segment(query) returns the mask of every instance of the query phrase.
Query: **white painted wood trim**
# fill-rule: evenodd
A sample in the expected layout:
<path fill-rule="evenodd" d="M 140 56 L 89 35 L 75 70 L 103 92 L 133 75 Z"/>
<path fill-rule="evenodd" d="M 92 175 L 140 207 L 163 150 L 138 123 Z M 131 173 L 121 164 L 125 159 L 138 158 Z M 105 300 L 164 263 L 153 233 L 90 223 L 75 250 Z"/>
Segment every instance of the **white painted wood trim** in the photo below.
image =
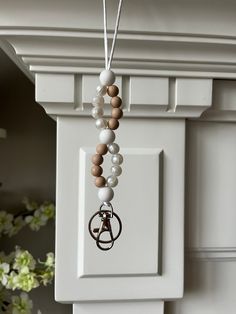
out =
<path fill-rule="evenodd" d="M 73 307 L 73 314 L 95 314 L 99 313 L 108 314 L 112 313 L 113 314 L 141 314 L 145 313 L 152 314 L 164 314 L 164 302 L 162 301 L 144 301 L 146 302 L 141 301 L 137 301 L 135 302 L 112 302 L 102 303 L 104 302 L 96 303 L 86 303 L 74 304 Z"/>
<path fill-rule="evenodd" d="M 97 250 L 87 231 L 88 215 L 99 206 L 88 169 L 90 163 L 86 162 L 85 168 L 80 166 L 85 160 L 81 158 L 80 147 L 95 147 L 96 136 L 91 119 L 80 117 L 58 117 L 57 207 L 56 234 L 56 254 L 57 258 L 56 271 L 56 299 L 61 302 L 69 302 L 129 300 L 158 300 L 183 297 L 183 249 L 184 179 L 185 129 L 185 123 L 184 119 L 178 120 L 132 119 L 132 121 L 124 120 L 119 132 L 119 143 L 125 152 L 127 147 L 133 155 L 132 159 L 137 168 L 142 160 L 142 154 L 148 151 L 154 159 L 153 151 L 163 150 L 164 155 L 163 166 L 163 178 L 159 193 L 163 193 L 163 213 L 162 224 L 158 225 L 155 212 L 159 207 L 157 200 L 158 186 L 160 172 L 153 167 L 151 162 L 146 165 L 146 169 L 149 179 L 141 186 L 136 184 L 132 179 L 135 175 L 134 168 L 129 171 L 124 169 L 124 176 L 129 181 L 128 186 L 120 184 L 117 196 L 113 204 L 126 219 L 124 223 L 124 231 L 126 226 L 126 236 L 138 239 L 134 247 L 138 252 L 142 270 L 147 270 L 145 275 L 141 269 L 138 274 L 132 274 L 131 268 L 132 258 L 127 258 L 132 252 L 130 242 L 125 242 L 125 232 L 107 258 L 114 264 L 121 258 L 125 259 L 127 266 L 123 263 L 118 275 L 114 276 L 114 269 L 108 272 L 102 267 L 103 274 L 95 277 L 96 267 L 92 266 L 92 276 L 80 277 L 81 272 L 78 266 L 82 259 L 91 264 L 92 261 L 106 262 L 106 257 Z M 147 254 L 156 264 L 157 256 L 157 250 L 160 250 L 161 270 L 153 274 L 153 270 L 149 271 L 148 265 L 145 261 L 146 255 L 138 249 L 144 239 L 147 239 Z M 157 236 L 156 228 L 160 228 L 161 249 L 150 241 L 150 235 Z M 140 213 L 144 209 L 143 215 L 139 214 L 136 226 L 132 218 L 136 211 Z M 148 210 L 152 216 L 151 222 L 145 215 Z M 147 223 L 142 229 L 142 218 L 150 224 L 150 229 Z M 84 244 L 88 253 L 84 254 Z M 142 141 L 144 135 L 146 143 Z M 155 133 L 157 136 L 148 136 Z M 139 127 L 142 120 L 142 128 Z M 132 132 L 129 131 L 132 124 Z M 89 156 L 85 159 L 89 161 Z"/>
<path fill-rule="evenodd" d="M 124 32 L 120 31 L 117 41 L 118 48 L 113 64 L 117 74 L 170 76 L 189 77 L 224 78 L 235 78 L 236 66 L 236 38 L 231 38 L 205 35 L 165 33 L 156 34 L 152 32 L 143 33 L 141 32 Z M 95 73 L 104 68 L 103 53 L 102 31 L 88 31 L 81 29 L 74 30 L 45 28 L 43 29 L 36 29 L 27 27 L 19 29 L 15 28 L 0 28 L 0 36 L 4 37 L 4 41 L 9 44 L 5 46 L 5 51 L 14 49 L 16 53 L 15 59 L 21 59 L 32 73 L 44 72 L 59 73 Z"/>
<path fill-rule="evenodd" d="M 234 247 L 213 247 L 205 248 L 207 247 L 202 248 L 198 247 L 200 248 L 187 248 L 186 250 L 186 254 L 187 258 L 203 261 L 220 262 L 228 262 L 226 261 L 235 262 L 236 260 L 236 248 Z"/>
<path fill-rule="evenodd" d="M 148 117 L 146 118 L 161 117 L 166 118 L 199 117 L 212 103 L 212 79 L 198 78 L 174 78 L 151 76 L 125 76 L 117 76 L 117 85 L 119 86 L 123 103 L 124 117 Z M 75 75 L 71 74 L 39 73 L 36 76 L 36 101 L 41 104 L 49 115 L 56 116 L 60 115 L 77 116 L 91 116 L 91 103 L 96 87 L 99 83 L 98 74 L 87 74 Z M 110 115 L 110 108 L 107 103 L 105 110 L 105 115 Z"/>

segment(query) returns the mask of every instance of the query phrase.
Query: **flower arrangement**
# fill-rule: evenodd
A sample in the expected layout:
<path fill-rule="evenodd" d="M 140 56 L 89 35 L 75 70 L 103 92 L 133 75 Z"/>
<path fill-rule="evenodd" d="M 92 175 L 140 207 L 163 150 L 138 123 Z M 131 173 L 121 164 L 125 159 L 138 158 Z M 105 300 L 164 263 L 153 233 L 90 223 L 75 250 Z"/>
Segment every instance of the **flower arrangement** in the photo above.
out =
<path fill-rule="evenodd" d="M 50 252 L 46 256 L 44 261 L 37 260 L 31 255 L 29 251 L 21 249 L 19 246 L 16 246 L 14 251 L 7 255 L 3 252 L 0 252 L 0 313 L 13 314 L 29 314 L 32 312 L 33 304 L 29 297 L 28 292 L 41 285 L 46 286 L 51 283 L 54 277 L 54 254 Z M 23 202 L 25 208 L 14 215 L 6 212 L 7 211 L 0 211 L 0 236 L 6 236 L 11 237 L 17 234 L 23 227 L 27 226 L 33 231 L 37 231 L 43 226 L 45 226 L 50 219 L 54 219 L 55 215 L 55 207 L 53 203 L 45 202 L 40 205 L 25 198 Z M 19 293 L 12 294 L 14 290 Z"/>

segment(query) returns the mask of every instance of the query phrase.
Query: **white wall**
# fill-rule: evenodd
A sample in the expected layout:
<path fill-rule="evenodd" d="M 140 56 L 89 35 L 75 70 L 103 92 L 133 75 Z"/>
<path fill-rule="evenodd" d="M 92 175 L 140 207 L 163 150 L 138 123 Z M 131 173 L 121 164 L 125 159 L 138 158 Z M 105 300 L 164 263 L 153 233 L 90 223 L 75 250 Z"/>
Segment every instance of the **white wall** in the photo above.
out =
<path fill-rule="evenodd" d="M 185 291 L 184 298 L 176 302 L 170 302 L 166 304 L 166 314 L 235 314 L 236 304 L 235 292 L 236 288 L 236 230 L 235 226 L 236 216 L 236 195 L 235 191 L 236 183 L 236 125 L 232 123 L 203 122 L 192 121 L 188 123 L 187 133 L 186 188 L 186 232 Z"/>

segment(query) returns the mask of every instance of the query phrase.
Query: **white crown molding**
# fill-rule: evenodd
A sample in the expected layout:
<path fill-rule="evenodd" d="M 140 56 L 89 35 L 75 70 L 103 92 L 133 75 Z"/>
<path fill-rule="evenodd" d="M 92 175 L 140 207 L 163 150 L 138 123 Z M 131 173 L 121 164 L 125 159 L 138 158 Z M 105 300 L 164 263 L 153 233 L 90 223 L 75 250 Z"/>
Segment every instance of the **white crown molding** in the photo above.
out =
<path fill-rule="evenodd" d="M 200 247 L 196 248 L 187 248 L 186 251 L 186 256 L 191 259 L 195 260 L 204 261 L 222 262 L 231 261 L 236 261 L 236 248 L 234 247 Z"/>
<path fill-rule="evenodd" d="M 0 35 L 0 47 L 8 56 L 17 66 L 19 68 L 20 68 L 23 73 L 33 82 L 34 82 L 34 76 L 32 72 L 30 71 L 28 66 L 23 62 L 22 58 L 18 58 L 16 55 L 14 48 L 3 38 L 2 39 Z"/>
<path fill-rule="evenodd" d="M 166 32 L 160 33 L 122 30 L 119 34 L 114 64 L 115 73 L 123 79 L 125 92 L 126 104 L 126 111 L 125 116 L 176 117 L 196 118 L 201 116 L 202 120 L 221 121 L 236 121 L 235 109 L 231 105 L 229 109 L 214 105 L 218 95 L 224 93 L 220 82 L 236 78 L 236 37 L 204 34 L 182 34 Z M 31 80 L 35 80 L 35 75 L 52 74 L 60 76 L 64 74 L 74 76 L 75 86 L 74 95 L 75 99 L 68 104 L 63 105 L 61 100 L 56 104 L 51 101 L 36 99 L 50 115 L 88 115 L 87 105 L 91 99 L 82 102 L 84 95 L 78 97 L 77 83 L 80 77 L 91 75 L 96 77 L 103 67 L 103 34 L 101 30 L 83 29 L 22 27 L 18 28 L 10 27 L 0 27 L 1 45 L 4 50 L 17 64 Z M 205 106 L 200 102 L 195 106 L 186 106 L 186 104 L 173 104 L 173 91 L 178 92 L 175 88 L 173 82 L 182 78 L 209 80 L 215 79 L 213 89 L 215 95 Z M 148 101 L 142 104 L 132 104 L 131 93 L 129 82 L 135 77 L 140 77 L 144 79 L 169 79 L 170 84 L 168 94 L 170 100 L 165 103 L 156 103 L 156 107 Z M 194 98 L 199 92 L 197 87 L 192 96 Z M 213 104 L 212 108 L 207 110 L 202 116 L 200 115 Z M 207 94 L 212 92 L 211 86 Z"/>
<path fill-rule="evenodd" d="M 213 88 L 212 103 L 213 105 L 206 111 L 205 111 L 201 117 L 201 121 L 213 121 L 236 122 L 236 101 L 235 103 L 236 95 L 236 80 L 214 80 Z"/>
<path fill-rule="evenodd" d="M 219 0 L 214 0 L 214 12 L 208 8 L 207 0 L 202 0 L 192 3 L 181 0 L 176 1 L 170 0 L 163 2 L 148 0 L 144 3 L 140 1 L 130 1 L 125 3 L 117 43 L 117 47 L 113 64 L 116 74 L 122 78 L 121 87 L 125 105 L 125 117 L 132 117 L 197 118 L 212 105 L 212 79 L 236 79 L 236 22 L 233 14 L 236 4 L 228 1 L 227 6 Z M 88 105 L 92 97 L 91 91 L 88 98 L 85 83 L 81 89 L 85 76 L 97 76 L 104 66 L 103 36 L 102 25 L 102 11 L 99 3 L 82 0 L 75 2 L 57 3 L 57 11 L 53 2 L 32 3 L 28 0 L 23 0 L 20 5 L 15 0 L 16 16 L 11 6 L 6 4 L 0 12 L 0 44 L 3 49 L 31 80 L 36 79 L 36 99 L 45 109 L 47 113 L 54 116 L 61 115 L 89 115 Z M 64 74 L 65 81 L 62 85 L 67 83 L 68 75 L 71 75 L 70 101 L 63 101 L 61 97 L 52 101 L 53 95 L 41 98 L 42 87 L 49 83 L 47 75 L 52 75 L 61 80 Z M 201 119 L 218 120 L 235 120 L 234 111 L 222 110 L 217 110 L 213 108 L 203 115 Z M 137 98 L 142 84 L 135 84 L 140 76 L 144 81 L 150 80 L 152 86 L 157 89 L 160 95 L 158 100 L 151 90 L 143 91 L 144 97 L 141 103 Z M 108 10 L 110 16 L 114 15 L 115 2 L 110 2 Z M 167 88 L 161 90 L 162 80 L 168 80 Z M 191 87 L 192 96 L 188 90 L 188 85 L 195 80 L 196 86 Z M 189 82 L 180 88 L 178 84 L 182 79 Z M 51 93 L 56 93 L 53 84 L 49 84 Z M 44 77 L 45 82 L 39 81 L 36 77 Z M 135 15 L 132 14 L 135 2 Z M 219 12 L 222 24 L 219 25 Z M 109 31 L 109 39 L 113 33 Z"/>
<path fill-rule="evenodd" d="M 204 35 L 167 33 L 139 32 L 127 32 L 120 32 L 117 42 L 117 48 L 113 65 L 117 74 L 130 75 L 147 75 L 189 77 L 232 78 L 236 78 L 236 37 L 224 37 Z M 20 28 L 22 29 L 6 28 L 0 28 L 0 34 L 8 44 L 9 50 L 15 49 L 16 54 L 15 58 L 21 59 L 32 73 L 38 72 L 63 73 L 97 73 L 104 67 L 103 36 L 102 31 L 86 30 L 46 29 Z M 5 52 L 8 46 L 5 44 Z"/>
<path fill-rule="evenodd" d="M 117 44 L 117 48 L 113 65 L 119 75 L 133 75 L 179 77 L 218 78 L 236 78 L 236 21 L 234 13 L 236 9 L 236 3 L 229 0 L 222 1 L 214 0 L 214 10 L 212 10 L 212 0 L 189 1 L 181 0 L 176 1 L 170 0 L 163 1 L 155 0 L 131 0 L 124 2 Z M 103 24 L 101 3 L 97 1 L 88 1 L 84 0 L 76 1 L 70 0 L 63 2 L 43 0 L 39 2 L 33 2 L 29 0 L 15 1 L 0 6 L 0 37 L 3 42 L 4 49 L 21 68 L 24 72 L 33 77 L 35 73 L 98 73 L 104 65 L 103 58 Z M 117 5 L 116 1 L 110 1 L 108 7 L 108 29 L 112 29 Z M 16 51 L 16 55 L 12 55 L 12 49 Z"/>
<path fill-rule="evenodd" d="M 120 89 L 120 94 L 123 100 L 124 117 L 159 117 L 168 118 L 199 117 L 212 103 L 212 80 L 203 78 L 175 78 L 148 76 L 129 76 L 117 76 L 117 82 Z M 98 82 L 98 75 L 86 74 L 81 75 L 63 74 L 38 73 L 36 76 L 36 101 L 41 104 L 49 115 L 55 116 L 59 115 L 80 116 L 91 116 L 91 101 Z M 109 106 L 105 110 L 105 115 L 109 115 L 110 111 Z M 110 100 L 106 98 L 106 104 Z"/>

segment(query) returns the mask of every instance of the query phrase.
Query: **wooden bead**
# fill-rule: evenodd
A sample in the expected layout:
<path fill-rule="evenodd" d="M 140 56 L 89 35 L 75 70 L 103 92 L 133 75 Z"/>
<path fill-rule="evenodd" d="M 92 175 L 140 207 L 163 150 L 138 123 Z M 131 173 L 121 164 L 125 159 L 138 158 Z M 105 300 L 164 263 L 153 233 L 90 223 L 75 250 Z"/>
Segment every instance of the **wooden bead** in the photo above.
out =
<path fill-rule="evenodd" d="M 95 165 L 101 165 L 103 162 L 103 158 L 101 154 L 96 154 L 92 156 L 92 163 Z"/>
<path fill-rule="evenodd" d="M 111 104 L 113 108 L 119 108 L 121 106 L 122 102 L 121 98 L 117 96 L 112 98 L 111 99 L 110 104 Z"/>
<path fill-rule="evenodd" d="M 114 97 L 118 95 L 119 93 L 119 89 L 116 85 L 112 85 L 108 87 L 107 92 L 107 93 L 110 97 Z"/>
<path fill-rule="evenodd" d="M 105 186 L 106 182 L 106 179 L 102 176 L 95 178 L 95 184 L 97 187 L 101 187 Z"/>
<path fill-rule="evenodd" d="M 113 108 L 112 111 L 111 115 L 113 117 L 111 118 L 118 119 L 122 118 L 123 114 L 123 111 L 119 108 Z"/>
<path fill-rule="evenodd" d="M 103 171 L 102 167 L 95 165 L 93 167 L 92 165 L 91 171 L 92 175 L 96 177 L 100 177 L 103 172 Z"/>
<path fill-rule="evenodd" d="M 99 154 L 104 155 L 107 153 L 108 149 L 106 144 L 98 144 L 96 148 L 96 152 Z"/>
<path fill-rule="evenodd" d="M 119 121 L 117 119 L 111 118 L 108 122 L 108 127 L 113 130 L 116 130 L 119 126 Z"/>

